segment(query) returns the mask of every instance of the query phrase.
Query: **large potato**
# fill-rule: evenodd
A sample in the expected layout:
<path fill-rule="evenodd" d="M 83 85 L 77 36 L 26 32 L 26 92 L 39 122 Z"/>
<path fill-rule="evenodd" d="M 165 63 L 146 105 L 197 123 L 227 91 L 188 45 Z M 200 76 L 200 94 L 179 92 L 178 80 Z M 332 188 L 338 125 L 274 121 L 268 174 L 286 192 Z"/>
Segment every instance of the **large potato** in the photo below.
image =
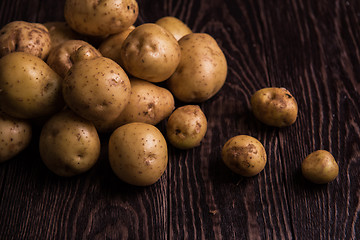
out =
<path fill-rule="evenodd" d="M 132 75 L 138 78 L 150 81 L 151 82 L 160 82 L 169 78 L 174 72 L 179 63 L 181 54 L 179 45 L 175 38 L 168 31 L 156 24 L 150 23 L 146 23 L 135 28 L 128 36 L 123 43 L 121 50 L 121 58 L 124 68 Z"/>
<path fill-rule="evenodd" d="M 103 122 L 111 121 L 118 117 L 129 102 L 131 91 L 131 85 L 128 77 L 122 68 L 112 60 L 104 57 L 100 57 L 92 59 L 80 61 L 74 64 L 72 68 L 67 73 L 63 82 L 63 97 L 68 106 L 75 112 L 86 119 L 90 120 L 96 125 Z"/>
<path fill-rule="evenodd" d="M 104 36 L 121 32 L 128 28 L 135 23 L 138 15 L 138 3 L 134 0 L 104 0 L 100 1 L 88 0 L 65 0 L 64 14 L 66 22 L 76 31 L 83 34 L 95 36 Z"/>
<path fill-rule="evenodd" d="M 179 19 L 175 17 L 171 16 L 167 16 L 159 19 L 154 23 L 157 24 L 169 31 L 174 36 L 176 40 L 179 40 L 184 36 L 188 34 L 192 33 L 192 30 L 183 22 Z"/>
<path fill-rule="evenodd" d="M 298 111 L 298 107 L 297 103 L 295 99 L 286 88 L 279 88 L 273 87 L 271 88 L 264 88 L 259 90 L 252 95 L 251 100 L 251 105 L 252 111 L 257 119 L 262 122 L 270 126 L 279 127 L 284 127 L 289 126 L 295 122 L 297 118 Z"/>
<path fill-rule="evenodd" d="M 168 159 L 168 153 L 166 141 L 162 134 L 155 126 L 144 123 L 129 123 L 118 128 L 111 134 L 109 141 L 109 148 L 108 150 L 110 165 L 115 174 L 123 181 L 133 185 L 141 186 L 145 186 L 153 184 L 158 181 L 163 174 L 167 167 Z"/>
<path fill-rule="evenodd" d="M 0 31 L 0 57 L 1 57 L 13 52 L 24 52 L 29 53 L 42 59 L 46 58 L 51 48 L 51 40 L 50 35 L 46 27 L 39 23 L 33 23 L 22 21 L 14 21 L 5 25 Z"/>
<path fill-rule="evenodd" d="M 11 117 L 0 110 L 0 162 L 4 162 L 10 159 L 18 154 L 26 148 L 29 144 L 32 137 L 32 128 L 29 122 Z"/>
<path fill-rule="evenodd" d="M 0 59 L 0 107 L 3 111 L 12 116 L 18 118 L 23 118 L 28 119 L 33 118 L 37 118 L 50 115 L 60 110 L 64 105 L 63 99 L 61 93 L 61 86 L 62 78 L 51 69 L 46 63 L 36 56 L 23 52 L 14 52 L 5 56 Z"/>
<path fill-rule="evenodd" d="M 174 73 L 167 82 L 169 90 L 171 91 L 176 98 L 184 102 L 202 102 L 214 96 L 221 88 L 226 80 L 227 72 L 227 64 L 225 56 L 215 40 L 209 34 L 203 33 L 192 33 L 185 36 L 178 41 L 181 48 L 181 59 L 179 65 Z"/>
<path fill-rule="evenodd" d="M 39 141 L 39 149 L 41 158 L 44 163 L 51 171 L 60 176 L 73 176 L 88 171 L 97 161 L 100 154 L 100 140 L 97 132 L 93 124 L 89 121 L 82 118 L 69 110 L 65 110 L 52 116 L 42 128 Z"/>
<path fill-rule="evenodd" d="M 69 40 L 76 40 L 83 39 L 83 36 L 80 34 L 71 29 L 67 23 L 59 21 L 54 21 L 56 22 L 47 22 L 43 24 L 48 30 L 50 35 L 51 41 L 51 50 L 55 48 L 61 44 Z"/>

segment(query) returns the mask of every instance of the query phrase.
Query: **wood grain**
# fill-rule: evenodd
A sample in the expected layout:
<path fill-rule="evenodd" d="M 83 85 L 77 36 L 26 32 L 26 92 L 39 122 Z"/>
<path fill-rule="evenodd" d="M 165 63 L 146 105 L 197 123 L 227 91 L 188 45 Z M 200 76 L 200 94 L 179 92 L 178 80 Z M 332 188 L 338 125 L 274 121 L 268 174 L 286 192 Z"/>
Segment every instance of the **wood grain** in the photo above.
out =
<path fill-rule="evenodd" d="M 360 239 L 360 90 L 360 2 L 356 0 L 313 1 L 309 0 L 298 1 L 266 0 L 245 1 L 165 0 L 161 1 L 139 0 L 140 13 L 136 25 L 155 21 L 160 17 L 171 15 L 180 18 L 195 32 L 206 32 L 214 37 L 224 52 L 229 66 L 227 80 L 221 91 L 208 101 L 199 104 L 208 118 L 208 131 L 200 147 L 185 151 L 169 147 L 169 163 L 167 171 L 157 183 L 150 187 L 142 188 L 130 186 L 118 180 L 111 171 L 107 158 L 107 136 L 102 136 L 102 154 L 96 166 L 87 173 L 71 178 L 60 178 L 51 173 L 41 161 L 37 148 L 38 134 L 34 136 L 31 146 L 15 158 L 0 165 L 0 239 L 236 239 Z M 270 86 L 285 87 L 296 97 L 299 107 L 299 115 L 295 124 L 287 128 L 279 129 L 266 126 L 257 121 L 251 113 L 249 99 L 256 90 Z M 255 137 L 263 143 L 268 155 L 268 162 L 263 172 L 253 178 L 242 178 L 233 173 L 222 163 L 220 153 L 223 145 L 229 138 L 239 134 L 247 134 Z M 0 27 L 13 20 L 44 22 L 64 20 L 63 12 L 64 1 L 37 0 L 33 1 L 15 0 L 5 0 L 0 3 Z M 308 154 L 317 149 L 325 149 L 332 153 L 339 164 L 340 172 L 336 180 L 326 185 L 313 185 L 302 177 L 300 169 L 301 162 Z M 164 132 L 166 121 L 157 126 Z"/>

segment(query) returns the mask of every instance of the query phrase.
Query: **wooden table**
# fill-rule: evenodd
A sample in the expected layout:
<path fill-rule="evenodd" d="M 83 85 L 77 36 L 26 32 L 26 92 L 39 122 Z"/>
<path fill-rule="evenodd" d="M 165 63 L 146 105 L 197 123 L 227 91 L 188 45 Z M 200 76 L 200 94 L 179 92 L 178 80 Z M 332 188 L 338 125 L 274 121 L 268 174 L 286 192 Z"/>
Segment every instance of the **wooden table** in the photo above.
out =
<path fill-rule="evenodd" d="M 140 13 L 136 25 L 147 22 L 153 22 L 166 15 L 173 15 L 184 21 L 195 32 L 206 32 L 213 36 L 226 55 L 229 69 L 226 83 L 218 94 L 200 105 L 208 119 L 208 130 L 205 138 L 200 146 L 190 150 L 178 150 L 169 145 L 169 164 L 165 173 L 157 183 L 149 187 L 133 187 L 118 180 L 111 170 L 107 157 L 107 136 L 102 136 L 102 154 L 96 166 L 85 174 L 70 178 L 59 177 L 50 172 L 40 160 L 36 133 L 30 147 L 15 158 L 0 165 L 0 239 L 255 239 L 360 239 L 360 54 L 360 1 L 356 0 L 254 0 L 250 1 L 218 0 L 155 1 L 139 0 Z M 285 87 L 296 97 L 299 107 L 299 115 L 296 123 L 289 127 L 280 129 L 266 126 L 258 122 L 251 113 L 249 99 L 256 90 L 270 86 Z M 255 137 L 263 143 L 268 155 L 268 161 L 264 171 L 255 177 L 243 178 L 231 172 L 221 161 L 221 148 L 228 139 L 239 134 L 247 134 Z M 21 20 L 34 22 L 63 21 L 64 0 L 2 0 L 0 4 L 0 27 L 13 20 Z M 302 160 L 311 152 L 322 148 L 331 152 L 339 164 L 340 171 L 337 179 L 326 185 L 311 184 L 302 177 L 300 168 Z M 158 126 L 162 132 L 166 123 L 162 122 Z"/>

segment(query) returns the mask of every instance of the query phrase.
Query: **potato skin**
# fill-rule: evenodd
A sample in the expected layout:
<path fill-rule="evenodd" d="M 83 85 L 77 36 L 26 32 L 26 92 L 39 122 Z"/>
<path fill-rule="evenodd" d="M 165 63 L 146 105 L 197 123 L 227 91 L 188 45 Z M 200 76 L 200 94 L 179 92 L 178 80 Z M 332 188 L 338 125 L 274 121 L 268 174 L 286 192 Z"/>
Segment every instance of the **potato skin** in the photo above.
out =
<path fill-rule="evenodd" d="M 181 60 L 176 70 L 167 82 L 168 89 L 171 91 L 176 98 L 184 102 L 203 102 L 214 96 L 221 88 L 226 80 L 227 72 L 227 64 L 225 56 L 215 40 L 209 34 L 203 33 L 192 33 L 185 36 L 178 41 L 181 48 Z"/>
<path fill-rule="evenodd" d="M 298 112 L 298 107 L 297 103 L 295 99 L 288 90 L 284 88 L 279 88 L 274 87 L 270 88 L 264 88 L 259 90 L 253 94 L 250 101 L 253 114 L 254 114 L 257 119 L 267 125 L 277 127 L 284 127 L 292 125 L 296 121 Z"/>
<path fill-rule="evenodd" d="M 229 139 L 225 144 L 222 149 L 222 159 L 225 164 L 229 169 L 238 174 L 245 177 L 251 177 L 256 175 L 261 172 L 264 168 L 266 164 L 267 160 L 266 152 L 263 146 L 256 138 L 246 135 L 239 135 Z"/>
<path fill-rule="evenodd" d="M 42 24 L 48 29 L 50 35 L 51 41 L 51 47 L 50 51 L 58 46 L 63 43 L 69 40 L 79 40 L 85 38 L 80 34 L 71 29 L 69 25 L 65 22 L 59 21 L 56 21 L 52 22 L 47 22 Z"/>
<path fill-rule="evenodd" d="M 201 109 L 198 105 L 186 105 L 176 109 L 170 116 L 168 119 L 166 129 L 168 141 L 175 147 L 181 149 L 189 149 L 194 147 L 199 146 L 207 131 L 207 120 L 205 115 Z"/>
<path fill-rule="evenodd" d="M 0 108 L 5 112 L 13 117 L 27 119 L 48 116 L 60 110 L 64 105 L 63 99 L 61 93 L 61 84 L 62 80 L 60 76 L 53 71 L 48 65 L 39 58 L 28 53 L 22 52 L 14 52 L 5 56 L 0 59 Z"/>
<path fill-rule="evenodd" d="M 48 55 L 51 48 L 51 40 L 50 35 L 46 27 L 39 23 L 33 23 L 22 21 L 14 21 L 5 25 L 0 31 L 0 58 L 10 53 L 15 52 L 25 52 L 33 55 L 42 59 L 45 59 Z"/>
<path fill-rule="evenodd" d="M 94 36 L 106 36 L 106 35 L 118 33 L 126 29 L 135 23 L 138 15 L 138 5 L 136 0 L 104 0 L 100 1 L 86 0 L 66 0 L 65 2 L 64 13 L 65 19 L 72 29 L 82 34 Z"/>
<path fill-rule="evenodd" d="M 31 124 L 27 121 L 19 119 L 14 118 L 8 115 L 1 111 L 0 112 L 0 163 L 4 162 L 9 160 L 18 154 L 26 148 L 29 144 L 32 137 L 32 129 Z"/>
<path fill-rule="evenodd" d="M 188 34 L 192 33 L 192 30 L 183 22 L 179 19 L 175 17 L 171 16 L 166 16 L 159 19 L 154 23 L 157 24 L 169 31 L 171 33 L 172 33 L 176 40 L 178 41 L 184 36 Z"/>
<path fill-rule="evenodd" d="M 179 45 L 173 35 L 159 25 L 151 23 L 145 23 L 135 28 L 128 36 L 123 43 L 120 54 L 122 63 L 124 67 L 132 76 L 152 82 L 162 82 L 169 78 L 174 72 L 180 61 L 181 53 Z"/>
<path fill-rule="evenodd" d="M 330 182 L 334 180 L 338 175 L 339 169 L 338 165 L 335 160 L 331 153 L 325 150 L 317 150 L 306 157 L 301 164 L 301 168 L 303 176 L 310 181 L 317 184 L 325 184 Z"/>
<path fill-rule="evenodd" d="M 158 181 L 163 174 L 167 167 L 168 159 L 168 153 L 166 141 L 162 134 L 155 126 L 144 123 L 129 123 L 118 128 L 111 134 L 109 141 L 109 156 L 110 166 L 119 179 L 130 184 L 138 186 L 146 186 L 151 185 Z"/>
<path fill-rule="evenodd" d="M 97 161 L 100 154 L 100 140 L 97 132 L 93 124 L 89 121 L 82 118 L 69 110 L 65 110 L 54 115 L 46 122 L 41 131 L 39 142 L 39 149 L 41 158 L 44 163 L 51 171 L 60 176 L 69 177 L 83 173 L 89 170 Z"/>

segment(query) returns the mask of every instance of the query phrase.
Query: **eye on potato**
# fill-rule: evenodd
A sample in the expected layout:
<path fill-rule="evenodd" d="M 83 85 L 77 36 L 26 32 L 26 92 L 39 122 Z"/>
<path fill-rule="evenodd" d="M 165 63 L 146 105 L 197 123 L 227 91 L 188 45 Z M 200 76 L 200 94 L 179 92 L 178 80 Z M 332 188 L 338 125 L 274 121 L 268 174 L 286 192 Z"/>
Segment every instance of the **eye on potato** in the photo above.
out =
<path fill-rule="evenodd" d="M 138 3 L 134 0 L 104 0 L 100 1 L 88 0 L 66 0 L 65 2 L 64 13 L 65 19 L 71 28 L 82 34 L 94 36 L 104 36 L 121 32 L 128 28 L 135 23 L 138 15 Z"/>
<path fill-rule="evenodd" d="M 29 144 L 32 137 L 32 128 L 30 123 L 24 120 L 14 118 L 8 115 L 1 111 L 0 112 L 0 163 L 8 160 L 12 158 L 18 154 L 26 148 Z"/>
<path fill-rule="evenodd" d="M 169 31 L 174 36 L 177 41 L 181 39 L 184 36 L 188 34 L 192 33 L 192 30 L 183 22 L 179 19 L 175 17 L 171 16 L 166 16 L 159 19 L 154 23 L 157 24 Z"/>
<path fill-rule="evenodd" d="M 48 116 L 60 110 L 65 105 L 61 94 L 61 86 L 62 78 L 57 74 L 43 61 L 39 58 L 31 54 L 23 52 L 14 52 L 0 58 L 0 108 L 6 113 L 14 117 L 23 119 L 38 118 Z"/>
<path fill-rule="evenodd" d="M 158 181 L 165 171 L 168 163 L 168 153 L 166 141 L 163 135 L 155 126 L 144 123 L 129 123 L 117 128 L 110 137 L 109 142 L 109 156 L 110 166 L 119 179 L 130 184 L 138 186 L 146 186 L 151 185 Z"/>
<path fill-rule="evenodd" d="M 185 36 L 178 41 L 181 48 L 181 60 L 175 72 L 167 81 L 168 88 L 173 94 L 175 98 L 184 102 L 203 102 L 209 99 L 219 91 L 225 82 L 227 74 L 227 64 L 225 56 L 215 40 L 209 34 L 203 33 L 192 33 Z"/>
<path fill-rule="evenodd" d="M 60 176 L 68 177 L 80 174 L 85 172 L 95 165 L 100 154 L 100 140 L 94 125 L 89 121 L 82 118 L 69 110 L 65 110 L 54 115 L 46 122 L 41 131 L 39 142 L 39 147 L 40 155 L 42 160 L 49 170 Z"/>
<path fill-rule="evenodd" d="M 194 147 L 199 146 L 206 133 L 207 129 L 207 121 L 206 117 L 198 105 L 186 105 L 176 109 L 170 116 L 168 119 L 166 129 L 168 139 L 171 144 L 177 148 L 182 149 L 189 149 Z"/>
<path fill-rule="evenodd" d="M 277 127 L 284 127 L 292 125 L 296 121 L 298 112 L 298 107 L 297 103 L 295 99 L 288 90 L 284 88 L 279 88 L 274 87 L 270 88 L 264 88 L 259 90 L 253 94 L 250 101 L 251 105 L 252 111 L 257 119 L 267 125 Z"/>
<path fill-rule="evenodd" d="M 245 177 L 251 177 L 256 175 L 261 172 L 264 168 L 266 164 L 267 160 L 266 152 L 263 146 L 256 138 L 246 135 L 239 135 L 229 139 L 225 144 L 222 149 L 222 159 L 225 164 L 229 169 L 238 174 Z"/>
<path fill-rule="evenodd" d="M 180 61 L 181 51 L 178 43 L 174 37 L 168 31 L 156 24 L 151 23 L 147 23 L 139 26 L 134 29 L 123 42 L 120 55 L 122 63 L 126 71 L 130 73 L 132 76 L 152 82 L 161 82 L 169 78 L 174 72 Z"/>
<path fill-rule="evenodd" d="M 69 40 L 78 40 L 83 39 L 83 36 L 80 34 L 71 29 L 67 23 L 59 21 L 54 21 L 56 22 L 47 22 L 42 24 L 48 29 L 50 35 L 51 43 L 51 47 L 50 51 L 58 46 L 63 43 Z"/>

